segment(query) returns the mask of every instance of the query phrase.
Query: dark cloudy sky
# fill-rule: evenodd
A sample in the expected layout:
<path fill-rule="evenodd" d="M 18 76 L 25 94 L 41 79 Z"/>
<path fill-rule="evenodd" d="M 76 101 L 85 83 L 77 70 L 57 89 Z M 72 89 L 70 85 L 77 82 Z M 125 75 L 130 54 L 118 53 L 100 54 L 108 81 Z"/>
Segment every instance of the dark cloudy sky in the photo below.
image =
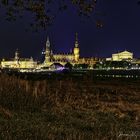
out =
<path fill-rule="evenodd" d="M 119 51 L 128 50 L 133 52 L 136 57 L 140 57 L 140 6 L 137 5 L 137 0 L 99 0 L 96 9 L 96 13 L 104 12 L 99 16 L 98 14 L 93 16 L 91 19 L 85 19 L 78 17 L 75 10 L 70 7 L 68 10 L 62 13 L 59 13 L 54 21 L 53 25 L 49 26 L 47 31 L 42 31 L 37 33 L 31 32 L 26 32 L 26 28 L 28 28 L 29 21 L 29 17 L 24 17 L 24 18 L 11 23 L 3 20 L 1 17 L 0 24 L 0 58 L 7 57 L 13 57 L 17 47 L 19 49 L 22 57 L 28 57 L 32 56 L 36 59 L 40 57 L 40 54 L 45 44 L 47 36 L 48 34 L 50 37 L 50 39 L 53 46 L 54 53 L 65 52 L 67 53 L 74 45 L 75 36 L 75 32 L 78 32 L 79 36 L 80 50 L 82 56 L 87 56 L 110 57 L 112 53 Z M 95 25 L 95 19 L 100 19 L 104 21 L 104 28 L 98 30 Z"/>

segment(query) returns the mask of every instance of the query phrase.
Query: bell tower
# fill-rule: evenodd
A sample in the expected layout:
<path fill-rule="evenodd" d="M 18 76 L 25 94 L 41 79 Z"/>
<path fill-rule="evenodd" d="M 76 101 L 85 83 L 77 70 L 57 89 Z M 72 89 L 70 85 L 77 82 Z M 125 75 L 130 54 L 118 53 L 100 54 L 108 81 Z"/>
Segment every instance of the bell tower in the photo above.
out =
<path fill-rule="evenodd" d="M 50 48 L 50 44 L 49 37 L 47 37 L 46 45 L 45 56 L 45 62 L 44 60 L 45 64 L 47 64 L 51 61 L 50 58 L 50 52 L 51 54 Z"/>
<path fill-rule="evenodd" d="M 79 55 L 80 52 L 78 40 L 78 33 L 76 33 L 75 46 L 73 52 L 74 50 L 74 59 L 77 63 L 79 61 L 80 53 Z"/>
<path fill-rule="evenodd" d="M 19 60 L 19 50 L 17 49 L 15 53 L 15 59 L 14 57 L 15 61 L 17 61 Z"/>

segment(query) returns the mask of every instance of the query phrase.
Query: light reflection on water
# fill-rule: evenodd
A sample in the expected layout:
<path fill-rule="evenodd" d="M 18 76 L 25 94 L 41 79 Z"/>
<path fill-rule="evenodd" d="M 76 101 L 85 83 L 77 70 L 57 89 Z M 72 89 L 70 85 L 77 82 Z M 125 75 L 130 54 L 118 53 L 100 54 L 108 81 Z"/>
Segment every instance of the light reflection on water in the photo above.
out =
<path fill-rule="evenodd" d="M 120 78 L 139 78 L 140 76 L 138 75 L 109 75 L 99 74 L 95 76 L 100 77 L 106 77 L 107 79 L 107 77 Z"/>

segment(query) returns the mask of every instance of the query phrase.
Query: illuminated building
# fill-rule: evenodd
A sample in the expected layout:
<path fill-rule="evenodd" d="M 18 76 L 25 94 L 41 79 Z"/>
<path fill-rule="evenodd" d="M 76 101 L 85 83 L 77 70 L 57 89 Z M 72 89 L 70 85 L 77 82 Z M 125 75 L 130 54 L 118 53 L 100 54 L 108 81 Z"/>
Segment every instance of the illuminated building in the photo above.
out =
<path fill-rule="evenodd" d="M 46 43 L 45 59 L 43 65 L 44 66 L 49 66 L 53 64 L 54 63 L 59 63 L 63 65 L 67 63 L 67 62 L 74 63 L 72 64 L 77 63 L 79 62 L 80 52 L 78 40 L 78 35 L 76 32 L 76 36 L 75 45 L 73 51 L 73 53 L 63 54 L 53 54 L 53 50 L 52 52 L 50 42 L 48 37 Z"/>
<path fill-rule="evenodd" d="M 3 59 L 1 63 L 1 68 L 12 68 L 23 69 L 27 69 L 25 68 L 31 69 L 36 68 L 37 64 L 38 63 L 34 61 L 32 57 L 30 58 L 20 58 L 19 55 L 19 51 L 17 50 L 16 49 L 15 56 L 13 59 L 7 60 Z"/>
<path fill-rule="evenodd" d="M 113 54 L 112 53 L 112 58 L 106 58 L 106 60 L 119 61 L 120 61 L 124 60 L 129 61 L 133 59 L 133 53 L 130 52 L 125 50 L 125 51 L 119 53 Z"/>
<path fill-rule="evenodd" d="M 49 38 L 47 38 L 46 44 L 46 48 L 42 53 L 45 57 L 45 61 L 44 59 L 43 63 L 37 64 L 37 62 L 32 59 L 34 58 L 21 58 L 19 57 L 19 53 L 18 49 L 15 53 L 15 57 L 14 58 L 9 60 L 5 60 L 3 59 L 1 63 L 1 68 L 10 68 L 27 69 L 33 69 L 37 68 L 38 69 L 47 67 L 48 68 L 53 68 L 55 65 L 52 64 L 59 64 L 63 66 L 69 62 L 70 63 L 74 66 L 76 64 L 88 64 L 90 68 L 91 66 L 93 69 L 93 65 L 98 61 L 98 59 L 93 57 L 91 58 L 80 58 L 80 51 L 78 39 L 78 35 L 76 32 L 76 35 L 74 47 L 72 52 L 66 54 L 62 53 L 58 54 L 54 54 L 51 48 L 51 44 L 49 40 Z M 58 68 L 58 65 L 57 66 Z"/>
<path fill-rule="evenodd" d="M 44 67 L 48 67 L 54 63 L 61 63 L 59 64 L 64 65 L 68 62 L 69 62 L 73 65 L 77 64 L 81 64 L 86 63 L 84 64 L 94 65 L 97 60 L 98 59 L 92 58 L 80 58 L 80 51 L 78 39 L 78 34 L 76 33 L 75 45 L 74 46 L 73 51 L 72 53 L 64 54 L 53 54 L 53 51 L 51 49 L 51 45 L 48 37 L 46 43 L 45 59 L 44 63 L 41 65 Z"/>

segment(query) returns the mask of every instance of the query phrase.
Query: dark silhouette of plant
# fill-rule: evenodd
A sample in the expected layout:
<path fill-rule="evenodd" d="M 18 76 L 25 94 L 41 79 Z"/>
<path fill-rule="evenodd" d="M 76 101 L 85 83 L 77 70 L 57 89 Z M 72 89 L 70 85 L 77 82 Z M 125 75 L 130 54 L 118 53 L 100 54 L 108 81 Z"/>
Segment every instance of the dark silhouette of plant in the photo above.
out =
<path fill-rule="evenodd" d="M 6 12 L 6 19 L 10 21 L 14 21 L 15 20 L 19 17 L 22 18 L 24 14 L 25 16 L 27 11 L 33 15 L 32 23 L 30 24 L 32 28 L 41 28 L 46 29 L 48 26 L 49 25 L 53 23 L 54 19 L 57 15 L 60 12 L 65 10 L 69 7 L 73 6 L 76 10 L 79 16 L 85 16 L 89 17 L 94 11 L 96 6 L 97 0 L 1 0 L 0 4 L 2 9 L 3 8 L 4 8 Z M 100 27 L 101 23 L 102 22 L 98 22 L 96 23 L 97 27 Z"/>
<path fill-rule="evenodd" d="M 73 66 L 72 65 L 70 62 L 68 62 L 65 64 L 65 68 L 69 68 L 67 69 L 71 70 Z"/>

